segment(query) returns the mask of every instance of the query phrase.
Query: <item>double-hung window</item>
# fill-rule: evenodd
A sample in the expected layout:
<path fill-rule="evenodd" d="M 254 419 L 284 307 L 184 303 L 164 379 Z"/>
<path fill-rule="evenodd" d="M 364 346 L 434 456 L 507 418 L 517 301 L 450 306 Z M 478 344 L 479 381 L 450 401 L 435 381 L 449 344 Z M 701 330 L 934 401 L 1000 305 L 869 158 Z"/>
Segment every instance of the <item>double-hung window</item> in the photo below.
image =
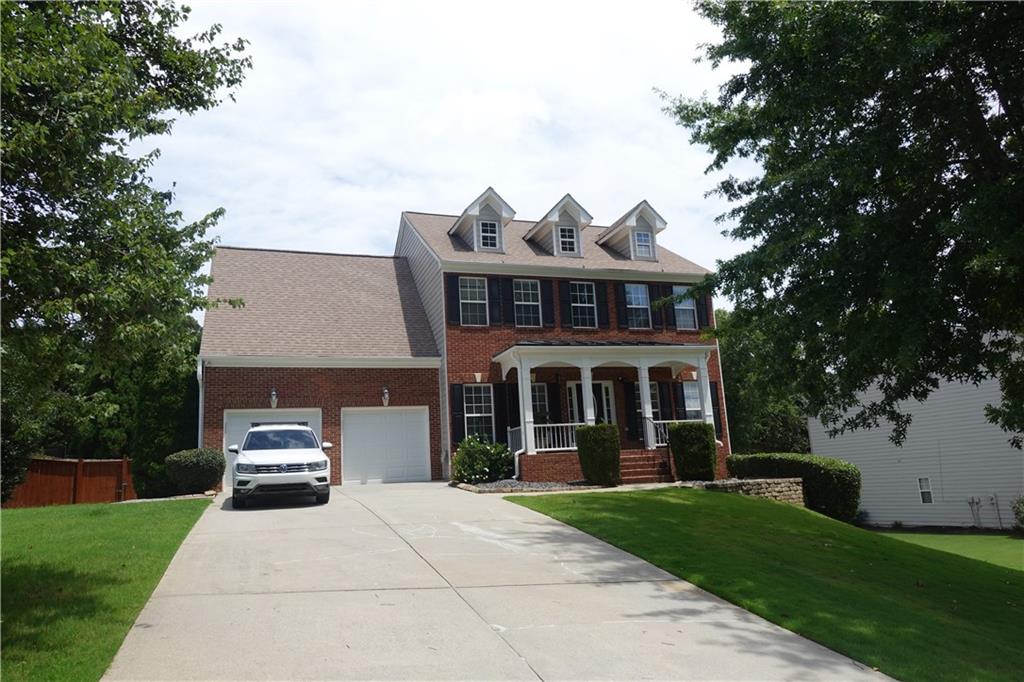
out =
<path fill-rule="evenodd" d="M 701 408 L 701 403 L 699 391 L 699 384 L 695 381 L 686 381 L 682 383 L 683 397 L 684 419 L 691 420 L 698 420 L 702 419 Z"/>
<path fill-rule="evenodd" d="M 479 226 L 480 242 L 480 247 L 484 249 L 494 250 L 498 250 L 500 245 L 498 226 L 497 222 L 493 221 L 480 221 Z"/>
<path fill-rule="evenodd" d="M 595 286 L 593 282 L 570 282 L 571 321 L 574 328 L 597 328 L 597 315 Z"/>
<path fill-rule="evenodd" d="M 918 485 L 921 502 L 924 504 L 933 504 L 933 496 L 930 485 L 930 478 L 925 477 L 923 478 L 918 478 Z"/>
<path fill-rule="evenodd" d="M 540 290 L 540 284 L 538 280 L 523 280 L 515 279 L 513 283 L 514 313 L 515 327 L 541 327 L 542 321 Z"/>
<path fill-rule="evenodd" d="M 463 386 L 465 422 L 465 432 L 467 436 L 475 435 L 488 441 L 494 441 L 494 434 L 492 388 L 491 384 L 468 384 Z"/>
<path fill-rule="evenodd" d="M 697 330 L 697 324 L 696 303 L 694 299 L 689 296 L 689 287 L 686 286 L 676 285 L 673 289 L 675 321 L 677 330 Z"/>
<path fill-rule="evenodd" d="M 651 314 L 648 288 L 646 284 L 634 284 L 626 283 L 625 291 L 627 319 L 628 327 L 632 329 L 644 329 L 651 328 Z"/>
<path fill-rule="evenodd" d="M 567 225 L 559 225 L 557 228 L 557 236 L 560 253 L 575 255 L 579 253 L 578 244 L 578 231 L 575 226 Z"/>
<path fill-rule="evenodd" d="M 653 420 L 658 421 L 663 419 L 659 393 L 657 383 L 650 382 L 650 390 Z M 642 405 L 640 387 L 640 382 L 634 383 L 635 391 L 635 399 L 637 412 L 642 419 Z"/>
<path fill-rule="evenodd" d="M 488 314 L 487 283 L 486 278 L 472 277 L 459 277 L 459 290 L 461 325 L 478 326 L 488 326 Z"/>
<path fill-rule="evenodd" d="M 546 384 L 542 383 L 531 383 L 531 396 L 534 421 L 537 424 L 555 423 L 558 419 L 553 419 L 549 413 L 548 392 L 548 388 Z"/>
<path fill-rule="evenodd" d="M 633 233 L 634 239 L 634 253 L 636 257 L 643 258 L 653 258 L 653 242 L 651 232 L 645 231 L 638 231 Z"/>

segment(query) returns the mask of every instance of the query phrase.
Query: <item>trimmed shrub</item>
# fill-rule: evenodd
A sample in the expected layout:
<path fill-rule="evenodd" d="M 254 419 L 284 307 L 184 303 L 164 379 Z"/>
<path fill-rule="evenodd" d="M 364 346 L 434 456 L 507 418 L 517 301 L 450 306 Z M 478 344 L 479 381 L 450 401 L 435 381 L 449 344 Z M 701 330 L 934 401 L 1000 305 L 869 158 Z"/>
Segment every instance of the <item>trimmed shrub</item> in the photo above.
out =
<path fill-rule="evenodd" d="M 507 479 L 511 477 L 514 471 L 514 457 L 506 445 L 483 440 L 475 436 L 469 436 L 461 442 L 453 458 L 451 475 L 452 479 L 459 482 L 473 484 Z"/>
<path fill-rule="evenodd" d="M 715 480 L 716 446 L 714 428 L 711 424 L 700 422 L 682 422 L 669 424 L 668 429 L 669 448 L 672 455 L 678 480 Z"/>
<path fill-rule="evenodd" d="M 1024 533 L 1024 496 L 1019 496 L 1013 500 L 1012 505 L 1011 505 L 1015 520 L 1015 530 Z"/>
<path fill-rule="evenodd" d="M 226 462 L 224 454 L 218 450 L 210 448 L 188 449 L 168 455 L 164 463 L 167 475 L 176 486 L 179 492 L 184 494 L 201 493 L 214 488 L 222 479 L 224 473 Z"/>
<path fill-rule="evenodd" d="M 620 481 L 620 440 L 618 427 L 613 424 L 598 424 L 577 427 L 576 431 L 577 453 L 584 479 L 592 484 L 610 486 L 617 485 Z"/>
<path fill-rule="evenodd" d="M 860 499 L 861 475 L 857 467 L 846 461 L 818 456 L 792 453 L 760 453 L 748 455 L 734 455 L 727 458 L 727 464 L 730 475 L 739 478 L 777 478 L 798 477 L 803 479 L 805 502 L 808 508 L 836 519 L 852 523 L 856 518 Z"/>

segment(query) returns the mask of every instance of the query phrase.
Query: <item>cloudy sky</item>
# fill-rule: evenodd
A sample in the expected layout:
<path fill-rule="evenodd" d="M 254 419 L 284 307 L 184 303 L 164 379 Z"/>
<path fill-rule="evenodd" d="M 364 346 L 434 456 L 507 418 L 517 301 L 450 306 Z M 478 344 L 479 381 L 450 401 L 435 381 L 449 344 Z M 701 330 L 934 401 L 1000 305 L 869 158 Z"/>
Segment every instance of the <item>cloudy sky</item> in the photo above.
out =
<path fill-rule="evenodd" d="M 703 173 L 710 157 L 664 114 L 654 88 L 690 96 L 715 92 L 725 75 L 695 61 L 700 44 L 716 40 L 717 31 L 681 1 L 460 3 L 432 2 L 192 2 L 191 33 L 220 22 L 226 38 L 248 38 L 254 66 L 232 102 L 177 122 L 171 136 L 144 140 L 140 149 L 160 147 L 162 154 L 153 176 L 160 187 L 176 183 L 178 207 L 192 220 L 219 206 L 228 212 L 216 230 L 222 244 L 353 253 L 391 254 L 402 209 L 456 214 L 491 184 L 525 220 L 538 217 L 570 191 L 602 226 L 609 224 L 644 197 L 669 221 L 662 243 L 708 268 L 743 249 L 722 235 L 713 218 L 724 210 L 721 200 L 703 197 L 715 180 Z"/>

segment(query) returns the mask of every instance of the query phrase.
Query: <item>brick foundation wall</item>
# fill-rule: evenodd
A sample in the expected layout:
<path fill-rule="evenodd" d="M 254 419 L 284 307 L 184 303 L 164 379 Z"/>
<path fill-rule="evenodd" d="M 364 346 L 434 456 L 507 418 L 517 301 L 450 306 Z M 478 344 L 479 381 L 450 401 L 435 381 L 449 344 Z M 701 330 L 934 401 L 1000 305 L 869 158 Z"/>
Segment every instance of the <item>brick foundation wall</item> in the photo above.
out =
<path fill-rule="evenodd" d="M 323 439 L 334 443 L 336 447 L 327 453 L 331 461 L 331 484 L 341 485 L 343 446 L 341 428 L 341 409 L 345 407 L 381 407 L 382 386 L 388 385 L 390 393 L 390 406 L 428 406 L 431 477 L 436 480 L 442 479 L 440 436 L 440 418 L 437 369 L 268 368 L 205 367 L 204 372 L 203 445 L 220 450 L 223 446 L 224 409 L 264 409 L 269 407 L 268 397 L 272 388 L 276 387 L 279 397 L 278 408 L 317 408 L 321 410 Z"/>
<path fill-rule="evenodd" d="M 728 492 L 771 499 L 778 501 L 804 506 L 804 500 L 802 478 L 781 478 L 779 479 L 733 479 L 708 482 L 703 485 L 704 489 L 724 492 Z"/>
<path fill-rule="evenodd" d="M 521 455 L 519 460 L 520 464 L 520 473 L 519 480 L 533 482 L 564 482 L 581 480 L 583 477 L 576 451 L 566 452 L 539 453 L 532 455 Z"/>

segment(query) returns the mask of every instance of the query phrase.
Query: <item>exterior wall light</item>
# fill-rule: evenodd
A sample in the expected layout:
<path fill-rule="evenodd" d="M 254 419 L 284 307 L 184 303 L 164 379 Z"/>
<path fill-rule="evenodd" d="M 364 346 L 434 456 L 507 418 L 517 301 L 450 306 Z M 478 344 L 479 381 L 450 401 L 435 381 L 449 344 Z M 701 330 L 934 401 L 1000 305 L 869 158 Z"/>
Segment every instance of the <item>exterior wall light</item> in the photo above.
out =
<path fill-rule="evenodd" d="M 278 393 L 276 387 L 272 387 L 270 394 L 270 405 L 272 409 L 276 409 L 278 402 Z"/>
<path fill-rule="evenodd" d="M 390 392 L 388 386 L 384 385 L 382 391 L 382 403 L 384 407 L 388 407 L 390 400 Z"/>

